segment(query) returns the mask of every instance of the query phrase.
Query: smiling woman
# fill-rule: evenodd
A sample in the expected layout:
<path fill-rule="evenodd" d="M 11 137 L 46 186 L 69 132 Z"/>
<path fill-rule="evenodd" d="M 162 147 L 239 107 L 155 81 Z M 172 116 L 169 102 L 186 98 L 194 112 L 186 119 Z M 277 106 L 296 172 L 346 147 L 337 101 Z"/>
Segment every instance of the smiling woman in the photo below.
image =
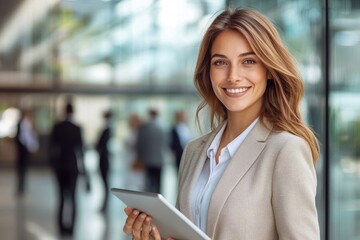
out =
<path fill-rule="evenodd" d="M 207 105 L 210 109 L 210 121 L 213 127 L 212 132 L 189 143 L 185 149 L 180 163 L 177 208 L 212 239 L 307 239 L 316 240 L 320 239 L 319 227 L 315 203 L 316 187 L 316 175 L 314 165 L 319 155 L 318 143 L 313 133 L 303 121 L 299 109 L 300 101 L 303 95 L 303 87 L 301 78 L 291 54 L 285 49 L 274 26 L 264 15 L 253 9 L 227 9 L 218 15 L 207 30 L 201 43 L 195 74 L 195 85 L 203 98 L 203 103 L 199 106 L 197 113 Z M 153 236 L 148 236 L 152 219 L 145 213 L 127 208 L 125 211 L 128 216 L 123 230 L 135 239 L 160 239 L 160 234 L 154 225 Z"/>
<path fill-rule="evenodd" d="M 258 61 L 258 65 L 263 65 L 266 69 L 266 76 L 268 80 L 264 97 L 264 101 L 259 118 L 266 118 L 273 123 L 276 130 L 284 130 L 298 136 L 302 136 L 310 145 L 312 156 L 314 163 L 319 157 L 319 147 L 318 142 L 314 134 L 306 125 L 302 119 L 300 111 L 300 102 L 304 93 L 304 89 L 302 79 L 300 73 L 293 57 L 284 46 L 280 37 L 276 29 L 270 21 L 260 13 L 247 9 L 230 14 L 220 14 L 209 28 L 204 37 L 200 49 L 197 64 L 195 71 L 195 78 L 194 83 L 203 98 L 203 103 L 199 106 L 197 114 L 208 104 L 212 110 L 211 117 L 211 126 L 215 129 L 216 123 L 220 123 L 228 118 L 228 112 L 226 107 L 214 92 L 215 91 L 209 81 L 212 70 L 211 57 L 214 53 L 214 42 L 222 42 L 219 39 L 221 35 L 228 31 L 235 32 L 243 36 L 242 43 L 243 52 L 237 53 L 248 55 L 249 52 L 253 52 L 251 63 Z M 221 46 L 225 50 L 231 47 L 224 42 Z M 231 65 L 234 74 L 236 69 Z M 246 61 L 250 58 L 244 58 Z"/>
<path fill-rule="evenodd" d="M 268 76 L 266 68 L 252 50 L 249 44 L 244 36 L 238 32 L 233 30 L 226 30 L 217 37 L 212 46 L 211 52 L 211 56 L 210 78 L 214 92 L 217 97 L 228 110 L 228 114 L 236 113 L 237 115 L 241 114 L 243 119 L 246 117 L 251 120 L 255 119 L 260 113 L 263 102 L 263 95 L 266 89 Z M 243 124 L 248 126 L 248 123 Z M 233 132 L 236 135 L 240 134 Z"/>

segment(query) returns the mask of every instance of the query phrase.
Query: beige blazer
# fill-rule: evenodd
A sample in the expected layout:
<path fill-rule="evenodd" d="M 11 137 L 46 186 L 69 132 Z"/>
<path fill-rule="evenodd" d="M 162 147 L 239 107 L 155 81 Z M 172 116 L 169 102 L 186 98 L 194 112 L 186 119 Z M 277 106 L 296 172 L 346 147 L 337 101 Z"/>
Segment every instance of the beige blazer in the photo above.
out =
<path fill-rule="evenodd" d="M 316 187 L 317 181 L 310 148 L 305 140 L 287 132 L 273 132 L 270 124 L 259 121 L 254 127 L 236 152 L 215 189 L 209 205 L 206 234 L 213 239 L 222 240 L 267 240 L 286 239 L 316 240 L 320 239 L 319 227 L 315 203 Z M 191 191 L 200 174 L 207 156 L 206 152 L 216 134 L 220 130 L 221 126 L 214 131 L 188 144 L 184 151 L 179 171 L 179 190 L 177 205 L 180 211 L 193 221 L 191 205 Z"/>

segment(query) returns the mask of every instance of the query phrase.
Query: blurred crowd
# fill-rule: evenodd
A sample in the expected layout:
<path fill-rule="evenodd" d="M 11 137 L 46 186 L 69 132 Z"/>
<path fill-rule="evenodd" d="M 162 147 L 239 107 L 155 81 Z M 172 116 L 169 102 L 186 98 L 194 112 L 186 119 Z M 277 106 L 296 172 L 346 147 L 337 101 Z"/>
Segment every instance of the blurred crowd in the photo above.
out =
<path fill-rule="evenodd" d="M 85 192 L 91 192 L 92 187 L 85 161 L 85 152 L 90 148 L 97 153 L 97 172 L 101 178 L 102 188 L 102 202 L 99 210 L 102 214 L 107 214 L 110 190 L 111 186 L 109 180 L 113 161 L 123 161 L 127 169 L 126 173 L 123 177 L 125 182 L 124 187 L 128 189 L 162 193 L 162 172 L 168 155 L 171 155 L 171 164 L 178 169 L 183 150 L 187 142 L 193 137 L 188 126 L 186 112 L 180 108 L 173 112 L 173 121 L 167 126 L 162 122 L 160 110 L 154 107 L 148 107 L 145 117 L 141 117 L 139 113 L 133 112 L 127 118 L 128 133 L 122 143 L 125 154 L 122 159 L 115 159 L 111 145 L 114 138 L 116 121 L 112 109 L 107 109 L 102 112 L 102 116 L 93 116 L 100 118 L 102 122 L 95 141 L 92 146 L 86 146 L 84 139 L 84 127 L 73 119 L 76 109 L 73 103 L 73 98 L 68 97 L 63 105 L 59 119 L 54 122 L 45 145 L 47 154 L 45 159 L 46 167 L 50 168 L 56 183 L 56 194 L 57 204 L 55 220 L 59 237 L 72 237 L 76 223 L 77 209 L 76 193 L 77 183 L 80 178 L 85 182 Z M 16 154 L 16 177 L 15 196 L 23 199 L 26 195 L 26 178 L 28 169 L 31 165 L 31 156 L 36 154 L 39 149 L 40 141 L 34 123 L 34 117 L 31 109 L 26 108 L 21 110 L 16 126 L 16 134 L 14 138 Z"/>

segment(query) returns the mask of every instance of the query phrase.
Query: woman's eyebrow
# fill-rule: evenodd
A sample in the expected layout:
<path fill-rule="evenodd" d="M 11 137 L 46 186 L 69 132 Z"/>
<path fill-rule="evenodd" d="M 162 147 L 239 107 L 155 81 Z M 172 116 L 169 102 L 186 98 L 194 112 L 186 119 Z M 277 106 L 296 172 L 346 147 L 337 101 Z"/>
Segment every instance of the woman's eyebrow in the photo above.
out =
<path fill-rule="evenodd" d="M 226 56 L 221 54 L 213 54 L 211 57 L 211 59 L 215 57 L 226 58 Z"/>
<path fill-rule="evenodd" d="M 242 57 L 250 55 L 254 55 L 256 54 L 252 51 L 248 52 L 247 52 L 239 54 L 238 57 Z"/>
<path fill-rule="evenodd" d="M 254 55 L 256 54 L 252 51 L 248 52 L 245 52 L 238 55 L 238 57 L 244 57 L 250 55 Z M 224 55 L 220 54 L 213 54 L 211 57 L 211 59 L 215 57 L 226 58 L 228 58 Z"/>

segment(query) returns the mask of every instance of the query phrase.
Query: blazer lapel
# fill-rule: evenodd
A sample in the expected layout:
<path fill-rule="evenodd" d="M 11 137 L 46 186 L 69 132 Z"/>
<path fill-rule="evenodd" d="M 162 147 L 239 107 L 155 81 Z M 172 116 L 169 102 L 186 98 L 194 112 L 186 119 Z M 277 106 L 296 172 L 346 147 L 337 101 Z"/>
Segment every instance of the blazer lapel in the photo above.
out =
<path fill-rule="evenodd" d="M 184 207 L 182 211 L 191 221 L 194 221 L 192 212 L 191 207 L 191 202 L 192 190 L 194 187 L 196 182 L 200 175 L 207 157 L 207 151 L 211 143 L 216 135 L 223 125 L 223 123 L 214 131 L 208 134 L 208 136 L 203 138 L 200 144 L 196 147 L 199 151 L 195 151 L 190 160 L 189 158 L 190 163 L 190 167 L 188 168 L 187 177 L 188 175 L 186 182 L 184 182 L 184 192 L 189 193 L 185 195 L 186 199 Z"/>
<path fill-rule="evenodd" d="M 207 219 L 207 234 L 210 236 L 214 236 L 215 232 L 215 227 L 217 223 L 220 213 L 228 197 L 237 184 L 251 167 L 258 157 L 261 152 L 265 146 L 265 141 L 271 131 L 272 127 L 271 125 L 265 122 L 265 126 L 260 119 L 259 120 L 239 148 L 235 154 L 232 158 L 224 173 L 215 189 L 210 202 Z"/>

